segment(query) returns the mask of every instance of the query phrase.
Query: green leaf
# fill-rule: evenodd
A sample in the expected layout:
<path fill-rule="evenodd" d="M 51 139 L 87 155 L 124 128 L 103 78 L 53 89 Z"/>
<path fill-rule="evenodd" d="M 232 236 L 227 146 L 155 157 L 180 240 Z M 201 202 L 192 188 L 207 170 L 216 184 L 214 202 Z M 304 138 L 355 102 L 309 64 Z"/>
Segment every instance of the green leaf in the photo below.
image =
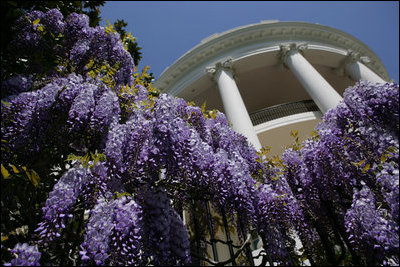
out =
<path fill-rule="evenodd" d="M 32 25 L 37 25 L 40 21 L 40 19 L 37 19 L 32 22 L 34 24 Z"/>
<path fill-rule="evenodd" d="M 204 113 L 206 110 L 206 102 L 205 100 L 201 107 L 201 111 Z"/>
<path fill-rule="evenodd" d="M 116 196 L 116 198 L 119 198 L 126 195 L 127 196 L 131 196 L 131 194 L 127 192 L 121 192 L 123 193 L 118 193 Z"/>
<path fill-rule="evenodd" d="M 86 168 L 90 160 L 90 156 L 87 154 L 83 157 L 82 156 L 81 162 L 82 166 L 84 167 L 82 168 Z"/>
<path fill-rule="evenodd" d="M 73 154 L 70 154 L 66 157 L 68 158 L 64 161 L 71 161 L 76 160 L 79 158 L 77 156 Z"/>
<path fill-rule="evenodd" d="M 4 178 L 8 178 L 10 175 L 6 168 L 2 165 L 4 164 L 1 164 L 1 172 Z"/>
<path fill-rule="evenodd" d="M 40 179 L 39 175 L 33 170 L 31 170 L 31 180 L 34 186 L 37 187 L 39 183 Z"/>
<path fill-rule="evenodd" d="M 363 169 L 363 171 L 366 171 L 370 169 L 370 164 L 366 164 Z"/>
<path fill-rule="evenodd" d="M 2 233 L 1 238 L 1 242 L 8 240 L 8 236 L 7 235 L 3 235 Z"/>
<path fill-rule="evenodd" d="M 33 170 L 27 170 L 27 169 L 24 165 L 22 168 L 25 172 L 28 178 L 32 183 L 35 187 L 37 187 L 39 183 L 40 179 L 39 175 Z"/>
<path fill-rule="evenodd" d="M 38 31 L 43 32 L 44 31 L 44 27 L 41 25 L 40 24 L 37 28 Z"/>
<path fill-rule="evenodd" d="M 8 106 L 6 107 L 10 106 L 10 103 L 8 102 L 4 102 L 6 101 L 1 100 L 1 103 L 6 106 Z M 3 140 L 2 139 L 2 141 L 3 141 Z"/>
<path fill-rule="evenodd" d="M 361 161 L 357 163 L 355 162 L 351 162 L 354 166 L 358 167 L 362 165 L 366 160 L 366 159 L 362 160 Z"/>
<path fill-rule="evenodd" d="M 96 157 L 93 162 L 93 166 L 95 166 L 99 160 L 99 157 Z"/>
<path fill-rule="evenodd" d="M 13 165 L 11 165 L 11 166 L 13 170 L 15 174 L 16 172 L 16 174 L 20 172 L 19 171 L 17 167 Z"/>

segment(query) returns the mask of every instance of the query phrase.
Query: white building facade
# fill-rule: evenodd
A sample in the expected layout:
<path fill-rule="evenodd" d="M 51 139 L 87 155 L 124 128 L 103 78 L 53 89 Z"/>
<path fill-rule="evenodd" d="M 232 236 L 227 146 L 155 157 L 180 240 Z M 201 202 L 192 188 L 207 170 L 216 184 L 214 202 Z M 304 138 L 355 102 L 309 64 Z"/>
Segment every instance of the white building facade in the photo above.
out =
<path fill-rule="evenodd" d="M 256 149 L 270 145 L 272 154 L 280 154 L 286 145 L 292 143 L 291 130 L 297 130 L 303 140 L 309 135 L 327 110 L 334 107 L 341 101 L 344 90 L 359 80 L 368 80 L 374 82 L 384 82 L 389 80 L 388 74 L 380 59 L 364 44 L 353 36 L 336 29 L 316 24 L 297 22 L 263 21 L 259 23 L 248 25 L 210 36 L 186 53 L 164 71 L 153 85 L 161 91 L 195 102 L 199 106 L 206 102 L 207 109 L 217 109 L 225 113 L 234 130 L 246 136 Z"/>

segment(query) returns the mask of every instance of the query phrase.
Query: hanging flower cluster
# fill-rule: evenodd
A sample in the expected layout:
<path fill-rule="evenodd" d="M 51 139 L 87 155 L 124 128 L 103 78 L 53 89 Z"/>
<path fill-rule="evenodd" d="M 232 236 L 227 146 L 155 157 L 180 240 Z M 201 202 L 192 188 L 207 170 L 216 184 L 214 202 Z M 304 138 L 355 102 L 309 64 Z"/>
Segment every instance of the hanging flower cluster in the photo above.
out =
<path fill-rule="evenodd" d="M 134 65 L 132 57 L 121 42 L 119 34 L 113 30 L 111 24 L 106 28 L 99 26 L 93 28 L 89 26 L 89 17 L 82 14 L 73 13 L 64 19 L 59 10 L 53 9 L 44 13 L 40 11 L 33 11 L 23 16 L 16 21 L 15 28 L 16 36 L 10 46 L 10 52 L 20 56 L 19 60 L 26 63 L 21 65 L 21 75 L 14 77 L 4 84 L 6 90 L 2 90 L 2 98 L 9 95 L 29 90 L 33 86 L 32 79 L 40 86 L 45 81 L 50 81 L 58 77 L 65 76 L 73 72 L 84 76 L 94 73 L 98 76 L 108 75 L 116 86 L 128 84 L 132 86 Z"/>
<path fill-rule="evenodd" d="M 301 149 L 285 151 L 282 158 L 285 166 L 285 177 L 294 195 L 301 205 L 306 221 L 320 235 L 317 240 L 314 235 L 300 235 L 304 244 L 314 244 L 319 241 L 326 250 L 334 244 L 340 244 L 342 251 L 349 250 L 355 263 L 371 265 L 398 262 L 399 240 L 398 230 L 399 176 L 399 86 L 393 83 L 375 84 L 363 81 L 345 90 L 344 99 L 335 109 L 329 110 L 317 128 L 318 136 L 307 140 Z M 330 256 L 333 261 L 335 252 L 331 251 Z"/>

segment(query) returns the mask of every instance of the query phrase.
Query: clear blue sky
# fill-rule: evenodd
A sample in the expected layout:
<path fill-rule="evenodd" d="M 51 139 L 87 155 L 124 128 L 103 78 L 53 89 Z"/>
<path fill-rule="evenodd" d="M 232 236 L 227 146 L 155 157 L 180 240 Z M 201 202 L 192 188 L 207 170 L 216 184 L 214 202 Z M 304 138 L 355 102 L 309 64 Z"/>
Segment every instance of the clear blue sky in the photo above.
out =
<path fill-rule="evenodd" d="M 143 57 L 139 65 L 140 70 L 145 64 L 150 66 L 155 78 L 158 78 L 162 71 L 186 52 L 198 44 L 203 39 L 215 33 L 220 33 L 233 28 L 266 20 L 276 19 L 280 21 L 297 21 L 315 23 L 335 28 L 351 34 L 369 46 L 380 58 L 387 69 L 391 79 L 399 83 L 399 1 L 393 1 L 299 1 L 144 1 L 109 1 L 101 8 L 102 26 L 107 19 L 112 23 L 119 19 L 124 19 L 128 24 L 127 30 L 133 34 L 142 48 Z"/>

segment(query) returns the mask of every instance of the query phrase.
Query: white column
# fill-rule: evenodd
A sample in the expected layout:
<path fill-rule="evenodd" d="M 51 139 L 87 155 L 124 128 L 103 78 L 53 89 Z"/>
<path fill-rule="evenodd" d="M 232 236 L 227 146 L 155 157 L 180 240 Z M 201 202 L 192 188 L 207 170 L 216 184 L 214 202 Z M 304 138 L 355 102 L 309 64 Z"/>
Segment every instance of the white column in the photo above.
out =
<path fill-rule="evenodd" d="M 361 57 L 356 53 L 349 51 L 347 59 L 345 63 L 345 71 L 349 74 L 352 79 L 356 81 L 365 80 L 369 81 L 373 83 L 385 83 L 386 81 L 384 80 L 378 75 L 365 65 L 362 62 L 366 63 L 369 62 L 369 58 L 365 57 Z"/>
<path fill-rule="evenodd" d="M 284 62 L 289 68 L 299 81 L 306 90 L 313 100 L 317 105 L 323 114 L 327 112 L 330 109 L 336 107 L 338 103 L 343 99 L 337 92 L 318 72 L 299 52 L 300 49 L 305 49 L 297 45 L 293 44 L 289 46 L 281 46 L 281 50 Z"/>
<path fill-rule="evenodd" d="M 232 61 L 233 60 L 229 59 L 223 63 L 217 63 L 215 67 L 207 69 L 208 72 L 213 74 L 218 86 L 219 91 L 223 104 L 226 117 L 231 122 L 233 130 L 246 136 L 249 142 L 258 150 L 260 150 L 262 146 L 255 132 L 253 125 L 233 76 L 231 68 Z"/>

